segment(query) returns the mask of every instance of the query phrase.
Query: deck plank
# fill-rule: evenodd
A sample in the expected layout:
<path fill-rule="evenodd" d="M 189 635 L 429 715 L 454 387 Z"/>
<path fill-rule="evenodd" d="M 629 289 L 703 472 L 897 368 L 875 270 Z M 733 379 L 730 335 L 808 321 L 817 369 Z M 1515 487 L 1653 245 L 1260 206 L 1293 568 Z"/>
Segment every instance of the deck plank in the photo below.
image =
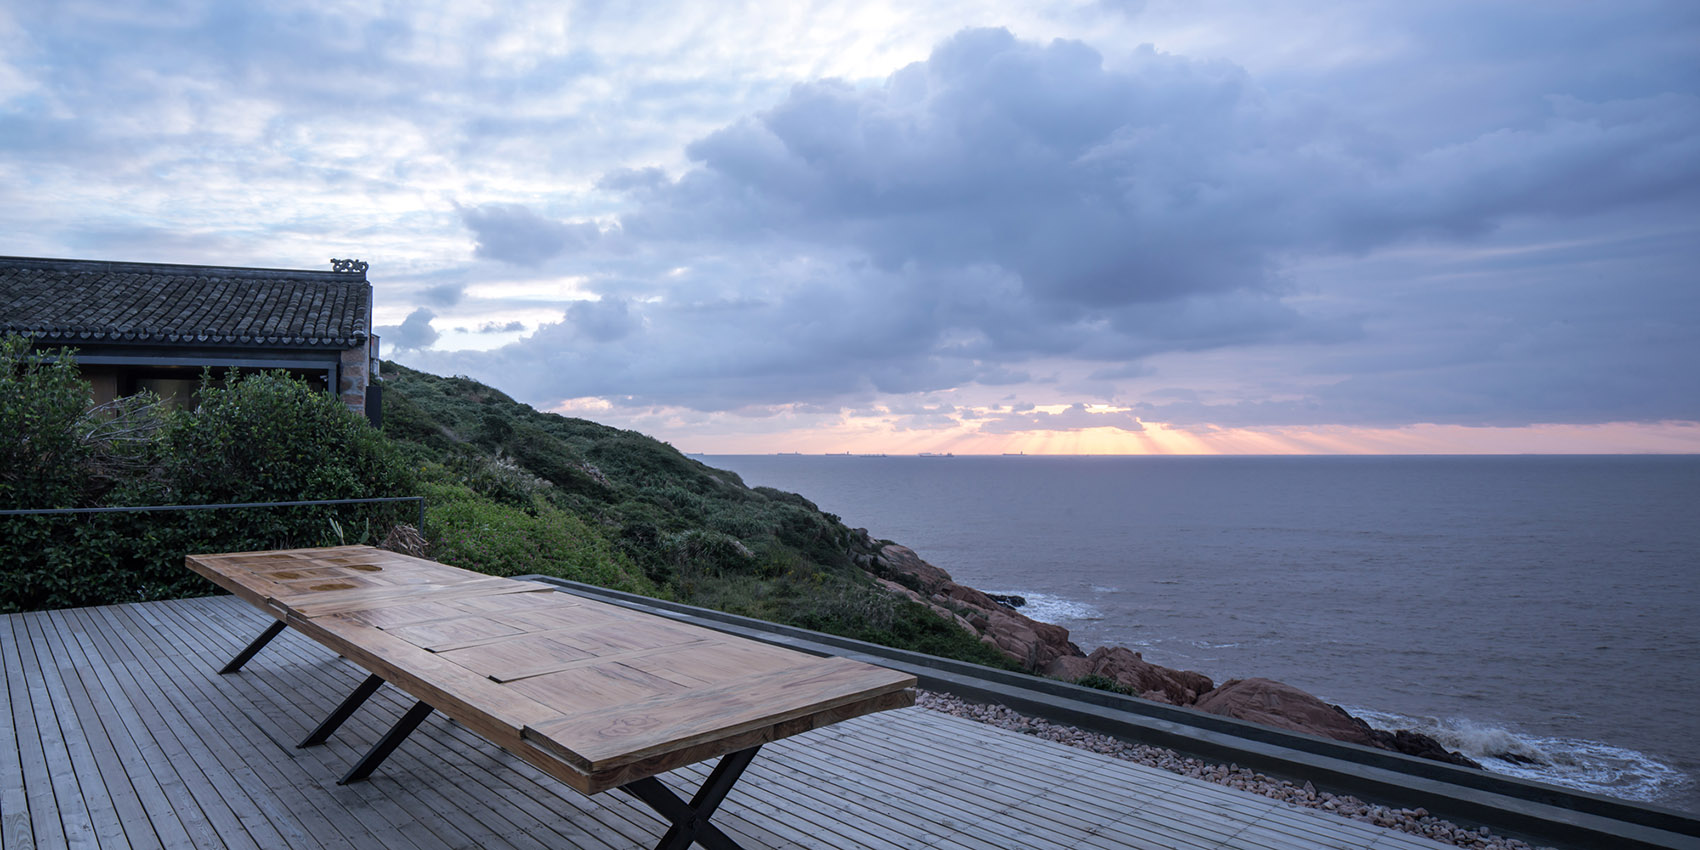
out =
<path fill-rule="evenodd" d="M 173 778 L 191 798 L 191 808 L 178 810 L 211 836 L 191 832 L 197 846 L 273 847 L 285 842 L 292 830 L 277 828 L 267 816 L 280 802 L 254 779 L 255 767 L 269 761 L 240 747 L 245 743 L 221 706 L 207 699 L 197 680 L 178 676 L 172 663 L 191 650 L 179 644 L 161 642 L 158 635 L 144 625 L 145 606 L 117 606 L 94 610 L 96 631 L 89 635 L 111 661 L 111 671 L 143 722 L 139 732 L 155 738 L 163 764 L 173 770 Z M 294 830 L 308 840 L 326 841 L 327 835 Z"/>
<path fill-rule="evenodd" d="M 70 770 L 66 747 L 48 692 L 48 685 L 41 672 L 31 616 L 26 615 L 17 622 L 13 632 L 18 641 L 20 673 L 26 686 L 27 697 L 17 716 L 19 742 L 24 751 L 21 755 L 24 764 L 26 793 L 37 845 L 49 847 L 74 845 L 85 840 L 91 830 Z"/>
<path fill-rule="evenodd" d="M 29 730 L 33 730 L 33 718 L 28 699 L 28 685 L 23 675 L 21 657 L 18 650 L 21 635 L 14 634 L 14 629 L 22 620 L 17 617 L 7 617 L 0 624 L 0 681 L 5 682 L 0 694 L 7 720 L 0 736 L 0 850 L 34 847 L 36 833 L 25 765 L 25 743 L 36 738 Z"/>
<path fill-rule="evenodd" d="M 453 816 L 471 841 L 530 847 L 536 839 L 509 840 L 522 829 L 508 817 L 513 809 L 504 796 L 487 792 L 480 786 L 465 786 L 464 776 L 446 759 L 416 759 L 409 747 L 398 751 L 382 772 L 367 782 L 339 789 L 333 783 L 412 701 L 388 687 L 381 689 L 325 746 L 293 752 L 299 758 L 313 757 L 312 775 L 329 792 L 355 798 L 394 795 L 411 814 L 434 813 Z M 256 708 L 258 719 L 278 738 L 291 741 L 301 738 L 366 675 L 315 644 L 285 632 L 237 677 L 227 681 L 247 695 Z M 433 718 L 430 729 L 448 727 Z M 262 621 L 256 616 L 252 627 L 257 629 Z M 452 745 L 436 751 L 446 755 Z"/>
<path fill-rule="evenodd" d="M 257 692 L 254 701 L 268 711 L 263 722 L 291 740 L 300 738 L 366 674 L 349 662 L 340 660 L 313 641 L 286 631 L 244 670 L 240 677 L 266 689 L 263 697 Z M 559 792 L 559 783 L 458 726 L 433 718 L 416 735 L 429 735 L 434 730 L 452 730 L 457 745 L 430 748 L 439 758 L 425 759 L 409 746 L 401 748 L 372 780 L 335 791 L 353 793 L 397 779 L 396 770 L 423 770 L 409 761 L 439 762 L 474 779 L 514 775 L 512 771 L 531 774 L 531 787 L 515 786 L 516 793 L 492 792 L 474 783 L 481 794 L 462 805 L 465 817 L 489 817 L 478 804 L 489 801 L 507 812 L 518 811 L 508 801 L 532 803 L 538 782 Z M 325 745 L 302 752 L 324 751 L 329 754 L 323 774 L 327 785 L 361 755 L 412 701 L 392 688 L 385 687 Z M 644 832 L 635 826 L 622 833 L 609 831 L 599 823 L 589 834 L 572 817 L 572 806 L 548 808 L 530 806 L 530 823 L 503 825 L 501 834 L 512 835 L 516 829 L 534 829 L 541 822 L 553 824 L 560 832 L 559 840 L 589 847 L 626 845 Z M 264 618 L 256 613 L 245 624 L 240 616 L 234 628 L 241 632 L 262 629 Z M 418 775 L 398 784 L 405 790 L 433 787 L 428 777 Z M 441 799 L 417 807 L 427 811 L 454 811 L 456 806 Z M 315 705 L 297 707 L 297 696 L 316 694 L 321 698 Z M 452 786 L 464 781 L 439 772 Z M 566 796 L 578 801 L 585 798 L 567 790 Z"/>
<path fill-rule="evenodd" d="M 217 648 L 198 649 L 204 644 L 194 633 L 195 621 L 165 606 L 123 612 L 136 618 L 162 644 L 186 648 L 170 655 L 159 651 L 152 660 L 163 677 L 183 683 L 183 689 L 197 709 L 217 709 L 206 719 L 204 740 L 219 762 L 235 765 L 243 787 L 272 789 L 272 795 L 282 804 L 265 813 L 268 819 L 300 824 L 301 829 L 327 845 L 361 848 L 377 845 L 402 850 L 413 846 L 441 850 L 454 847 L 438 830 L 424 829 L 391 797 L 357 788 L 339 789 L 324 788 L 342 774 L 317 751 L 294 751 L 292 742 L 277 735 L 277 727 L 257 720 L 266 706 L 247 700 L 242 685 L 214 672 L 228 655 Z M 334 804 L 317 808 L 296 793 L 279 793 L 300 784 L 320 786 Z M 280 770 L 249 771 L 249 759 L 280 765 Z M 455 840 L 462 837 L 457 825 L 446 821 L 440 832 Z M 247 643 L 248 635 L 235 635 L 236 647 Z"/>
<path fill-rule="evenodd" d="M 146 815 L 140 794 L 128 775 L 140 765 L 119 750 L 123 737 L 115 742 L 106 721 L 118 719 L 104 698 L 104 693 L 90 659 L 77 646 L 82 631 L 60 612 L 46 612 L 44 616 L 49 627 L 42 631 L 57 666 L 61 695 L 68 699 L 83 743 L 85 766 L 78 770 L 86 801 L 96 816 L 97 836 L 103 846 L 150 848 L 165 847 Z"/>
<path fill-rule="evenodd" d="M 540 850 L 566 846 L 591 850 L 635 850 L 653 845 L 664 826 L 648 808 L 618 792 L 586 797 L 464 727 L 434 716 L 370 780 L 343 788 L 333 782 L 412 701 L 386 686 L 325 745 L 297 751 L 293 744 L 366 675 L 306 637 L 286 630 L 239 674 L 221 677 L 215 670 L 265 625 L 266 615 L 229 596 L 0 617 L 0 707 L 11 720 L 0 743 L 1 848 L 107 846 L 177 849 L 238 847 Z M 897 848 L 1092 848 L 1440 850 L 1436 843 L 934 712 L 908 708 L 855 719 L 770 743 L 720 809 L 715 821 L 753 850 L 893 850 Z M 713 764 L 709 761 L 662 776 L 676 791 L 697 785 Z"/>

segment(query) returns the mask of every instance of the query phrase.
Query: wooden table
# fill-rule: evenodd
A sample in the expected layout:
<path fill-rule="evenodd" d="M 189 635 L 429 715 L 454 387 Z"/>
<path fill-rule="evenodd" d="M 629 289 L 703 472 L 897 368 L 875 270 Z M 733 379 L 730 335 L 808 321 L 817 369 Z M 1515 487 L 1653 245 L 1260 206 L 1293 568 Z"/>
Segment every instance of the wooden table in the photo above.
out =
<path fill-rule="evenodd" d="M 695 841 L 713 849 L 739 846 L 708 820 L 763 743 L 868 713 L 912 705 L 915 677 L 848 659 L 818 657 L 556 591 L 551 585 L 493 577 L 368 546 L 189 556 L 187 566 L 277 619 L 219 672 L 233 674 L 288 625 L 366 669 L 370 676 L 299 745 L 321 744 L 386 680 L 419 701 L 339 782 L 364 780 L 434 709 L 587 795 L 618 787 L 646 802 L 672 824 L 658 848 L 685 848 Z M 688 804 L 655 778 L 657 774 L 719 755 L 721 760 Z"/>

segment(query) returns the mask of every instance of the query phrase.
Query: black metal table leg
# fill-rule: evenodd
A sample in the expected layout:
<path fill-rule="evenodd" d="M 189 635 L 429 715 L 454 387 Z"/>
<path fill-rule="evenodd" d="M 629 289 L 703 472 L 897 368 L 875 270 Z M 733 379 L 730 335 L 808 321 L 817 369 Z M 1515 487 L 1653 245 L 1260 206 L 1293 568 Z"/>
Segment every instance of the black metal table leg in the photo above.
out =
<path fill-rule="evenodd" d="M 427 717 L 433 711 L 433 707 L 423 701 L 418 701 L 367 753 L 337 784 L 345 785 L 367 778 Z"/>
<path fill-rule="evenodd" d="M 656 846 L 656 850 L 684 850 L 694 842 L 712 850 L 743 850 L 739 844 L 710 822 L 711 817 L 761 748 L 759 746 L 724 755 L 688 805 L 657 778 L 649 777 L 621 786 L 623 790 L 647 804 L 672 825 Z"/>
<path fill-rule="evenodd" d="M 323 744 L 336 729 L 346 721 L 385 681 L 376 674 L 370 674 L 351 694 L 304 739 L 296 747 L 301 748 Z"/>
<path fill-rule="evenodd" d="M 286 624 L 282 621 L 274 621 L 253 641 L 220 670 L 219 674 L 230 674 L 238 671 L 256 654 L 275 637 L 284 630 Z"/>

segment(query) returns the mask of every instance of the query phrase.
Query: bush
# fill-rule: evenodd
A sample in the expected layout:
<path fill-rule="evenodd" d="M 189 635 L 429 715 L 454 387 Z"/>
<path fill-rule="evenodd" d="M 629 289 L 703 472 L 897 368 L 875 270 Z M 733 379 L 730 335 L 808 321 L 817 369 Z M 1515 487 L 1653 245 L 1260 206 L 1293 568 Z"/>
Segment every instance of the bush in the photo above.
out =
<path fill-rule="evenodd" d="M 81 507 L 101 493 L 107 506 L 312 500 L 394 495 L 406 490 L 408 475 L 385 440 L 334 398 L 282 373 L 243 377 L 232 374 L 221 388 L 204 379 L 198 409 L 164 414 L 145 398 L 90 411 L 87 388 L 63 352 L 55 363 L 27 353 L 15 337 L 0 342 L 0 426 L 27 436 L 0 456 L 8 499 L 44 507 Z M 377 541 L 411 509 L 395 504 L 10 517 L 0 518 L 0 612 L 128 602 L 209 593 L 213 587 L 183 567 L 185 554 Z"/>
<path fill-rule="evenodd" d="M 0 509 L 82 507 L 90 478 L 88 447 L 78 438 L 90 423 L 88 413 L 91 397 L 89 385 L 81 379 L 71 353 L 64 349 L 47 356 L 32 351 L 26 339 L 11 333 L 0 339 L 0 433 L 6 436 L 0 440 Z"/>
<path fill-rule="evenodd" d="M 531 512 L 491 502 L 463 486 L 451 484 L 424 484 L 431 557 L 446 564 L 499 576 L 534 574 L 548 575 L 646 595 L 657 595 L 657 588 L 609 540 L 583 520 L 539 500 Z"/>
<path fill-rule="evenodd" d="M 401 494 L 409 483 L 407 474 L 389 444 L 365 420 L 328 393 L 313 391 L 301 380 L 280 371 L 240 377 L 233 369 L 219 386 L 213 383 L 210 373 L 203 377 L 195 411 L 175 418 L 165 437 L 168 461 L 166 475 L 175 497 L 185 503 L 208 503 L 355 498 Z"/>
<path fill-rule="evenodd" d="M 1130 696 L 1137 696 L 1133 689 L 1119 683 L 1114 679 L 1098 674 L 1089 674 L 1075 680 L 1073 684 L 1094 689 Z"/>

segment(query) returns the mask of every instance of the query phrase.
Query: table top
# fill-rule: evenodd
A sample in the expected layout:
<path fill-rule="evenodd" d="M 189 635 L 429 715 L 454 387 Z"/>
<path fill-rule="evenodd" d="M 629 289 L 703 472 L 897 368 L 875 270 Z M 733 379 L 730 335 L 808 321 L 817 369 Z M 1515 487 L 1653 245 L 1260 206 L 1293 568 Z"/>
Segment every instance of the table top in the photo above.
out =
<path fill-rule="evenodd" d="M 494 577 L 363 545 L 342 547 L 189 556 L 188 567 L 585 793 L 594 793 L 673 768 L 875 711 L 912 705 L 915 677 L 845 658 L 819 657 L 561 592 L 551 585 Z"/>

